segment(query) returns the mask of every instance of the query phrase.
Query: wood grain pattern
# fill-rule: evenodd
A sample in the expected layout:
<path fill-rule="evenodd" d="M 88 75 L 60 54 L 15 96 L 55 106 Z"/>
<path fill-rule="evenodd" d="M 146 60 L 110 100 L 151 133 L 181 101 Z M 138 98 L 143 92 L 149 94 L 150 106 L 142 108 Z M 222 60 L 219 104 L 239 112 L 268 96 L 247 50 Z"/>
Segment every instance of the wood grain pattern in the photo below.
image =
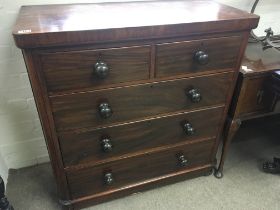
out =
<path fill-rule="evenodd" d="M 146 152 L 156 147 L 160 147 L 185 141 L 193 141 L 204 138 L 215 138 L 218 129 L 222 111 L 224 107 L 218 107 L 220 108 L 209 109 L 182 114 L 151 120 L 119 126 L 116 126 L 104 129 L 99 129 L 89 132 L 81 133 L 75 135 L 71 133 L 60 136 L 60 144 L 65 166 L 90 163 L 95 164 L 99 164 L 99 162 L 107 162 L 113 159 L 128 156 L 133 153 Z M 109 137 L 114 149 L 109 152 L 102 151 L 101 140 L 106 137 Z M 184 121 L 189 121 L 195 130 L 195 134 L 191 135 L 187 135 L 184 130 L 182 124 Z"/>
<path fill-rule="evenodd" d="M 214 166 L 220 136 L 247 40 L 249 31 L 257 26 L 259 17 L 209 0 L 201 1 L 177 1 L 124 2 L 120 3 L 80 4 L 33 6 L 22 7 L 13 31 L 16 45 L 23 50 L 39 114 L 43 127 L 62 205 L 67 209 L 78 209 L 92 202 L 97 203 L 161 185 L 200 175 L 210 170 Z M 92 67 L 101 53 L 113 69 L 107 81 L 97 81 L 91 74 Z M 190 51 L 197 50 L 202 41 L 211 50 L 210 63 L 204 67 L 196 67 L 190 64 L 191 58 Z M 114 137 L 115 152 L 105 157 L 97 152 L 99 136 L 105 131 Z M 199 131 L 192 137 L 182 137 L 182 130 L 171 123 L 177 123 L 186 116 Z M 113 110 L 112 118 L 101 119 L 96 109 L 100 102 L 109 102 Z M 202 100 L 198 103 L 193 103 L 184 93 L 191 88 L 198 88 L 202 95 Z M 113 172 L 115 183 L 109 187 L 104 187 L 103 176 L 108 169 Z M 189 165 L 183 168 L 178 167 L 178 156 L 181 152 L 190 160 Z M 89 155 L 83 157 L 83 151 Z M 95 144 L 90 144 L 93 137 Z M 189 54 L 187 60 L 184 53 Z"/>
<path fill-rule="evenodd" d="M 75 90 L 83 88 L 101 88 L 104 86 L 109 86 L 118 83 L 131 81 L 144 80 L 149 78 L 150 56 L 150 46 L 143 46 L 141 47 L 126 47 L 110 49 L 105 49 L 77 51 L 73 51 L 49 53 L 44 53 L 40 54 L 40 57 L 42 65 L 43 74 L 46 79 L 47 86 L 49 93 L 67 90 Z M 105 62 L 109 68 L 109 75 L 105 78 L 99 78 L 94 72 L 95 64 L 99 61 Z"/>
<path fill-rule="evenodd" d="M 55 180 L 57 185 L 58 193 L 59 198 L 63 200 L 70 200 L 70 195 L 68 185 L 65 173 L 63 169 L 63 163 L 61 155 L 60 149 L 55 130 L 52 116 L 50 110 L 49 102 L 44 84 L 44 83 L 40 82 L 40 78 L 37 73 L 38 63 L 38 59 L 32 55 L 32 51 L 28 50 L 24 50 L 23 54 L 27 69 L 36 105 L 40 119 L 41 124 L 47 147 L 50 158 Z"/>
<path fill-rule="evenodd" d="M 232 119 L 247 119 L 254 118 L 268 114 L 269 110 L 268 108 L 272 101 L 273 97 L 271 93 L 266 89 L 265 84 L 270 82 L 269 80 L 272 72 L 280 68 L 279 52 L 274 49 L 268 49 L 264 51 L 262 48 L 262 46 L 257 43 L 249 43 L 246 49 L 242 62 L 242 66 L 248 67 L 249 71 L 244 70 L 241 66 L 239 76 L 236 84 L 233 97 L 231 103 L 229 114 Z"/>
<path fill-rule="evenodd" d="M 184 170 L 177 171 L 173 173 L 163 175 L 155 178 L 132 184 L 125 186 L 127 187 L 113 189 L 103 192 L 89 195 L 89 196 L 82 197 L 72 200 L 71 206 L 75 209 L 79 209 L 98 204 L 102 202 L 109 201 L 113 199 L 120 198 L 124 196 L 130 195 L 158 187 L 164 186 L 168 184 L 172 184 L 176 182 L 182 181 L 193 178 L 206 175 L 212 170 L 214 163 L 210 163 L 205 165 L 196 167 L 188 168 Z"/>
<path fill-rule="evenodd" d="M 265 75 L 263 76 L 246 78 L 243 81 L 244 88 L 245 88 L 243 93 L 240 97 L 238 112 L 239 115 L 251 114 L 252 113 L 269 111 L 268 108 L 269 101 L 272 103 L 273 98 L 268 96 L 271 96 L 265 86 L 269 80 L 270 79 L 269 75 Z"/>
<path fill-rule="evenodd" d="M 217 38 L 201 40 L 194 40 L 185 42 L 171 43 L 166 43 L 157 45 L 156 70 L 156 77 L 163 77 L 172 75 L 189 74 L 193 73 L 213 70 L 214 71 L 218 69 L 234 68 L 236 63 L 239 51 L 241 45 L 242 37 L 225 37 L 221 38 Z M 199 51 L 203 51 L 209 55 L 209 60 L 208 64 L 204 65 L 198 64 L 194 59 L 194 54 Z"/>
<path fill-rule="evenodd" d="M 62 96 L 51 98 L 54 119 L 58 131 L 67 131 L 75 129 L 89 128 L 107 126 L 116 123 L 135 120 L 147 117 L 170 112 L 181 111 L 210 106 L 224 104 L 229 86 L 232 80 L 233 73 L 223 73 L 209 76 L 183 79 L 174 80 L 166 82 L 153 83 L 144 85 L 135 86 L 97 91 Z M 108 102 L 113 110 L 113 114 L 110 118 L 104 119 L 99 115 L 98 105 L 103 102 Z M 193 88 L 197 88 L 200 92 L 202 96 L 202 100 L 198 103 L 191 102 L 185 91 Z"/>
<path fill-rule="evenodd" d="M 249 14 L 240 10 L 210 1 L 153 1 L 149 2 L 133 2 L 93 4 L 46 5 L 42 6 L 34 6 L 22 7 L 16 23 L 13 29 L 13 33 L 15 41 L 18 47 L 24 48 L 69 45 L 77 45 L 102 42 L 152 38 L 173 37 L 185 36 L 186 34 L 213 33 L 248 30 L 257 26 L 259 17 L 253 14 Z"/>
<path fill-rule="evenodd" d="M 242 43 L 240 48 L 238 58 L 235 67 L 235 72 L 234 74 L 232 83 L 231 83 L 227 97 L 227 105 L 226 103 L 221 123 L 222 121 L 223 126 L 220 127 L 218 132 L 219 134 L 216 143 L 212 152 L 212 157 L 214 158 L 211 160 L 217 162 L 217 156 L 219 145 L 221 145 L 223 140 L 223 136 L 225 128 L 226 121 L 228 117 L 228 113 L 230 105 L 230 102 L 233 96 L 233 93 L 238 76 L 238 71 L 239 71 L 243 56 L 248 42 L 249 34 L 248 32 L 243 32 L 242 36 L 243 38 Z"/>
<path fill-rule="evenodd" d="M 256 118 L 278 114 L 278 112 L 273 112 L 270 108 L 273 103 L 273 93 L 266 86 L 270 84 L 271 73 L 275 70 L 279 69 L 280 65 L 279 54 L 275 49 L 268 49 L 264 51 L 259 43 L 249 43 L 246 50 L 242 63 L 242 67 L 238 75 L 238 79 L 234 90 L 234 94 L 230 104 L 230 107 L 227 120 L 225 123 L 225 128 L 223 132 L 224 139 L 223 148 L 218 168 L 215 173 L 218 177 L 223 176 L 223 170 L 226 157 L 230 147 L 230 145 L 242 122 L 243 121 Z M 244 67 L 248 67 L 247 71 Z"/>
<path fill-rule="evenodd" d="M 91 168 L 81 170 L 77 172 L 68 172 L 67 175 L 71 192 L 73 198 L 77 198 L 104 191 L 107 191 L 115 188 L 124 187 L 129 184 L 140 182 L 144 180 L 148 180 L 155 177 L 170 173 L 205 164 L 209 164 L 211 151 L 214 141 L 212 140 L 197 143 L 197 144 L 181 146 L 162 152 L 144 155 L 140 157 L 131 158 L 126 160 L 118 161 Z M 103 179 L 104 173 L 111 172 L 114 177 L 114 183 L 110 186 L 105 186 Z M 178 160 L 178 155 L 183 155 L 187 158 L 188 162 L 187 166 L 182 167 Z"/>

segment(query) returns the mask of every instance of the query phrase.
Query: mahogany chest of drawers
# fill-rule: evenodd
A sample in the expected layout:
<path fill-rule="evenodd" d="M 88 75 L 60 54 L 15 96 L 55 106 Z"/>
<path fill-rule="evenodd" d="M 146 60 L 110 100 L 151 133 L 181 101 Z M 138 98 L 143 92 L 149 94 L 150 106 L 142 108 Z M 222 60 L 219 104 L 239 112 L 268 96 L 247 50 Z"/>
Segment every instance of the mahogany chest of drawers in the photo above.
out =
<path fill-rule="evenodd" d="M 249 31 L 258 25 L 258 17 L 236 9 L 210 1 L 151 1 L 145 2 L 25 6 L 21 8 L 13 33 L 17 46 L 22 49 L 44 133 L 57 185 L 61 204 L 68 209 L 78 208 L 126 195 L 153 187 L 210 173 L 216 162 L 216 154 L 220 136 L 237 76 L 242 56 L 247 43 Z"/>

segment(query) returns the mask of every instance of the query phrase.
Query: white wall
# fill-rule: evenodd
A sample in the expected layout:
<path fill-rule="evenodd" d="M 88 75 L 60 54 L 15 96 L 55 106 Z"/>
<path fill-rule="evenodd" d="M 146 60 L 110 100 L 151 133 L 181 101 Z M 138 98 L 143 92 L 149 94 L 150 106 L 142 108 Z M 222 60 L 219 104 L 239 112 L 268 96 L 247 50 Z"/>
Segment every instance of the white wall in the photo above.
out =
<path fill-rule="evenodd" d="M 255 13 L 261 16 L 258 28 L 254 31 L 257 35 L 261 36 L 265 36 L 264 30 L 268 28 L 269 27 L 271 27 L 275 33 L 276 34 L 280 34 L 280 5 L 280 1 L 278 0 L 260 0 L 256 8 Z M 215 0 L 219 2 L 227 4 L 237 8 L 242 9 L 249 12 L 255 0 Z"/>
<path fill-rule="evenodd" d="M 36 109 L 25 67 L 20 50 L 15 47 L 11 34 L 11 30 L 16 18 L 20 5 L 43 4 L 68 3 L 95 2 L 101 2 L 102 0 L 96 1 L 60 0 L 43 0 L 39 1 L 33 0 L 0 0 L 0 151 L 8 168 L 18 168 L 36 164 L 48 161 L 48 155 Z M 224 3 L 247 10 L 251 7 L 253 0 L 219 0 L 220 2 Z M 265 0 L 275 4 L 279 0 Z"/>

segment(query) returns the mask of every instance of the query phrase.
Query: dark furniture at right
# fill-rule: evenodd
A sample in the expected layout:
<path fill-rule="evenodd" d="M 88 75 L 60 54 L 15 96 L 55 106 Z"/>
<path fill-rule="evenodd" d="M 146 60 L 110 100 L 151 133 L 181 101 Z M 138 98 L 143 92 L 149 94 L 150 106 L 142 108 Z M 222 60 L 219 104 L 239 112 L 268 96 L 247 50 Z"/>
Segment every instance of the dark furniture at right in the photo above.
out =
<path fill-rule="evenodd" d="M 262 46 L 258 43 L 250 43 L 248 45 L 242 62 L 240 71 L 228 115 L 227 122 L 224 129 L 223 138 L 223 144 L 222 153 L 219 165 L 215 172 L 215 176 L 218 178 L 223 178 L 223 169 L 224 163 L 231 141 L 238 130 L 242 121 L 250 119 L 262 117 L 279 113 L 278 103 L 279 97 L 277 93 L 273 89 L 271 80 L 273 71 L 280 69 L 280 52 L 273 48 L 263 51 Z"/>
<path fill-rule="evenodd" d="M 13 206 L 11 205 L 10 204 L 6 196 L 5 195 L 5 185 L 3 180 L 1 176 L 0 177 L 0 210 L 14 210 Z"/>

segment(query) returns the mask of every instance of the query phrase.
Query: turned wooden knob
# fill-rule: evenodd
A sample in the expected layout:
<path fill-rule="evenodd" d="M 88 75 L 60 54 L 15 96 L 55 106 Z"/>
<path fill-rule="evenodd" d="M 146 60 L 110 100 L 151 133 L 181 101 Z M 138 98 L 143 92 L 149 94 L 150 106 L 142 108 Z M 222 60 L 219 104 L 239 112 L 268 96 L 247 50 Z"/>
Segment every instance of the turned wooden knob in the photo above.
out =
<path fill-rule="evenodd" d="M 107 77 L 109 73 L 109 69 L 108 65 L 104 62 L 102 61 L 98 61 L 95 65 L 95 73 L 98 77 L 102 79 Z"/>
<path fill-rule="evenodd" d="M 183 123 L 183 129 L 187 135 L 191 136 L 192 135 L 195 133 L 195 130 L 191 124 L 192 123 L 190 123 L 187 121 Z"/>
<path fill-rule="evenodd" d="M 202 98 L 201 94 L 198 89 L 193 88 L 193 89 L 187 91 L 187 93 L 186 93 L 189 98 L 192 102 L 196 103 L 200 102 Z"/>
<path fill-rule="evenodd" d="M 104 153 L 105 152 L 107 153 L 112 151 L 113 150 L 113 146 L 111 140 L 108 138 L 103 138 L 101 141 L 101 147 Z"/>
<path fill-rule="evenodd" d="M 209 58 L 208 54 L 203 51 L 199 51 L 195 53 L 194 58 L 195 62 L 201 65 L 205 65 L 209 62 Z"/>
<path fill-rule="evenodd" d="M 112 113 L 113 113 L 112 109 L 108 103 L 106 102 L 102 102 L 104 103 L 99 104 L 98 109 L 99 107 L 99 113 L 101 117 L 105 119 L 111 117 Z"/>
<path fill-rule="evenodd" d="M 104 176 L 104 181 L 105 185 L 109 185 L 113 184 L 114 180 L 113 175 L 112 173 L 106 173 Z"/>
<path fill-rule="evenodd" d="M 179 154 L 178 159 L 180 166 L 184 166 L 188 165 L 188 161 L 189 162 L 185 157 L 184 155 L 180 155 Z"/>

